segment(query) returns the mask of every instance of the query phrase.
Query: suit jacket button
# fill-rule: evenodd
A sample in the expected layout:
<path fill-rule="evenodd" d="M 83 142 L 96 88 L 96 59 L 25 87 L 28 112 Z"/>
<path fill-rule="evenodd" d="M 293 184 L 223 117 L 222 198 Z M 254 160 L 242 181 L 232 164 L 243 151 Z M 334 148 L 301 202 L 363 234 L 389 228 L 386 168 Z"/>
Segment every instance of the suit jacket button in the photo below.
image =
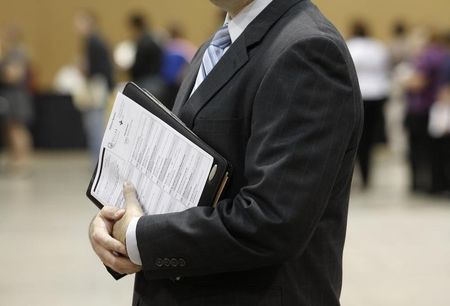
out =
<path fill-rule="evenodd" d="M 177 267 L 178 265 L 178 260 L 176 258 L 172 258 L 170 262 L 172 267 Z"/>
<path fill-rule="evenodd" d="M 186 261 L 182 258 L 181 257 L 178 261 L 179 266 L 181 267 L 185 267 L 186 265 Z"/>
<path fill-rule="evenodd" d="M 162 258 L 157 258 L 155 262 L 155 264 L 157 267 L 161 267 L 163 266 L 163 262 Z"/>
<path fill-rule="evenodd" d="M 170 265 L 170 259 L 168 258 L 164 258 L 163 262 L 164 266 L 169 267 Z"/>

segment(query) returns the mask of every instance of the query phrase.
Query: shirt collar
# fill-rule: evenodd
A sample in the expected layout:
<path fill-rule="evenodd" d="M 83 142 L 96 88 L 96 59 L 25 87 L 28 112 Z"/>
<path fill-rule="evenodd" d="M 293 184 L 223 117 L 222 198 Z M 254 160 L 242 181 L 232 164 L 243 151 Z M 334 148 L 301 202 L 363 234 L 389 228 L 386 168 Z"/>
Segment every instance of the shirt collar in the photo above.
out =
<path fill-rule="evenodd" d="M 249 24 L 274 0 L 254 0 L 249 4 L 240 12 L 233 18 L 228 14 L 225 21 L 225 24 L 228 23 L 228 27 L 232 43 L 237 40 L 237 39 L 244 31 Z"/>

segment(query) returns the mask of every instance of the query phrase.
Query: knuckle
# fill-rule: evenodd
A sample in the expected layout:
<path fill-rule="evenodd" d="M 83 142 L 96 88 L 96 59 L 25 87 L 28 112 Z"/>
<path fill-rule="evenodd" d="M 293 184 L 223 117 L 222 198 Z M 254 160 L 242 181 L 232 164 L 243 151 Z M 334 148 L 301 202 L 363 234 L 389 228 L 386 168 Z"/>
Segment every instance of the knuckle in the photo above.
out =
<path fill-rule="evenodd" d="M 109 246 L 112 251 L 117 251 L 119 249 L 118 242 L 117 244 L 114 240 L 112 241 L 111 241 Z"/>
<path fill-rule="evenodd" d="M 103 216 L 108 216 L 106 217 L 113 215 L 115 213 L 116 209 L 115 207 L 111 206 L 104 206 L 100 212 L 101 212 Z"/>
<path fill-rule="evenodd" d="M 110 243 L 108 240 L 105 240 L 103 244 L 103 245 L 107 250 L 111 250 Z"/>
<path fill-rule="evenodd" d="M 95 237 L 95 241 L 99 244 L 104 245 L 105 243 L 104 235 L 102 233 L 98 232 L 96 232 Z"/>
<path fill-rule="evenodd" d="M 112 250 L 113 250 L 119 253 L 120 253 L 121 250 L 120 245 L 119 243 L 115 242 L 114 243 L 113 242 L 111 246 Z"/>
<path fill-rule="evenodd" d="M 110 262 L 108 262 L 111 268 L 116 269 L 118 268 L 117 261 L 116 257 L 112 256 L 107 260 Z"/>
<path fill-rule="evenodd" d="M 101 216 L 105 216 L 109 214 L 109 210 L 107 206 L 104 206 L 100 212 Z"/>
<path fill-rule="evenodd" d="M 100 245 L 104 247 L 107 247 L 107 239 L 105 239 L 104 235 L 100 234 L 99 235 L 98 233 L 96 242 Z"/>
<path fill-rule="evenodd" d="M 114 248 L 114 240 L 110 239 L 109 237 L 104 243 L 106 248 L 110 250 L 113 250 Z"/>
<path fill-rule="evenodd" d="M 98 233 L 95 229 L 91 234 L 91 237 L 94 242 L 98 242 Z"/>

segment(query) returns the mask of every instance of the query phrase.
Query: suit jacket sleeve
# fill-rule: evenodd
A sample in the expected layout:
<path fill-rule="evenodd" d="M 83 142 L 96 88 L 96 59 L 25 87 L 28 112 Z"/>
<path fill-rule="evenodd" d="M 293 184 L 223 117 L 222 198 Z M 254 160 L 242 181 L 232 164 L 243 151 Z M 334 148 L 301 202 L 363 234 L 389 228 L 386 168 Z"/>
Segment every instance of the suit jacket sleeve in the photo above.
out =
<path fill-rule="evenodd" d="M 294 255 L 301 254 L 317 226 L 326 207 L 346 150 L 352 149 L 350 143 L 357 125 L 355 111 L 358 94 L 350 78 L 349 66 L 340 48 L 330 39 L 323 37 L 315 37 L 293 43 L 274 59 L 259 85 L 252 107 L 251 133 L 247 145 L 245 160 L 245 175 L 248 182 L 235 197 L 220 201 L 215 209 L 207 207 L 196 207 L 179 213 L 145 216 L 139 220 L 137 228 L 137 239 L 144 270 L 148 278 L 170 278 L 178 276 L 193 276 L 251 269 L 281 263 Z M 171 259 L 179 260 L 174 265 L 168 264 Z"/>

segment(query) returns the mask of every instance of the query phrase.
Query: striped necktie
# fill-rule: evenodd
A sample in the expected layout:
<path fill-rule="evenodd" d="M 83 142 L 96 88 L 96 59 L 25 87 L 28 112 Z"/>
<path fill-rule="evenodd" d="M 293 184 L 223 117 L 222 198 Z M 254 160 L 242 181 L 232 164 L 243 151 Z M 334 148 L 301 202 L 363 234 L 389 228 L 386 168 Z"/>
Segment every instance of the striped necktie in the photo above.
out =
<path fill-rule="evenodd" d="M 206 50 L 203 56 L 202 62 L 196 81 L 195 86 L 191 94 L 193 93 L 204 80 L 221 58 L 227 49 L 232 43 L 230 35 L 228 29 L 228 24 L 226 24 L 217 31 L 212 40 L 209 46 Z"/>

